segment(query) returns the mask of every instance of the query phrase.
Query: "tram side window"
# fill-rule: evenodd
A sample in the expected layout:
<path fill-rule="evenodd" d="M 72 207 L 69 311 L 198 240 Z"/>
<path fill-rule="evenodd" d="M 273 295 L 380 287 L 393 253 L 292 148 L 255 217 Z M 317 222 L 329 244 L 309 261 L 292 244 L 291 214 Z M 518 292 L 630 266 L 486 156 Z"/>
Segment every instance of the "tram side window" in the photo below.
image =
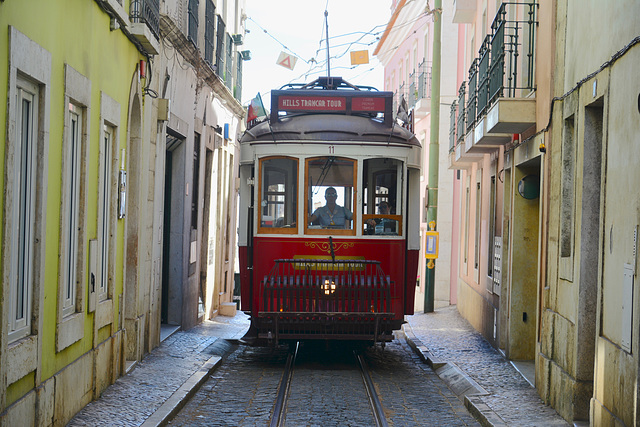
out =
<path fill-rule="evenodd" d="M 354 196 L 356 164 L 355 160 L 331 156 L 308 159 L 306 169 L 306 184 L 307 204 L 306 208 L 307 220 L 307 233 L 316 234 L 354 234 Z"/>
<path fill-rule="evenodd" d="M 402 201 L 402 175 L 403 165 L 401 161 L 390 159 L 368 159 L 364 161 L 363 170 L 363 234 L 374 235 L 400 235 L 402 228 L 402 217 L 401 213 Z"/>
<path fill-rule="evenodd" d="M 297 194 L 298 163 L 296 159 L 286 158 L 267 158 L 260 161 L 261 191 L 259 223 L 260 231 L 266 233 L 277 232 L 273 229 L 279 229 L 279 232 L 292 233 L 296 232 Z"/>

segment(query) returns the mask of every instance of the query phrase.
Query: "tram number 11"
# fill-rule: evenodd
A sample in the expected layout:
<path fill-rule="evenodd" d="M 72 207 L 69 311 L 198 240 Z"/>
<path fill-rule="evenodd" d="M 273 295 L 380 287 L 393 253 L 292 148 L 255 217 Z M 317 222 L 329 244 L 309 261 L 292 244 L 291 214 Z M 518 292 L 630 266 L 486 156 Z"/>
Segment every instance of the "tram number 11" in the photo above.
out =
<path fill-rule="evenodd" d="M 329 154 L 335 154 L 335 146 L 333 145 L 329 145 Z"/>

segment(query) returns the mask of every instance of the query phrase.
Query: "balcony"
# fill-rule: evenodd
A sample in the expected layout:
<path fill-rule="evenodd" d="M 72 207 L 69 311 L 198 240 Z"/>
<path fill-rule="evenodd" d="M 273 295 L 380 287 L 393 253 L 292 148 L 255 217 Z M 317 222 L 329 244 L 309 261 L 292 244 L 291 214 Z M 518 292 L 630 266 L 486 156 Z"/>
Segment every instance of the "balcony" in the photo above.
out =
<path fill-rule="evenodd" d="M 430 63 L 424 61 L 418 66 L 418 70 L 410 75 L 409 96 L 409 108 L 413 108 L 417 121 L 424 117 L 431 111 L 431 72 L 432 68 Z"/>
<path fill-rule="evenodd" d="M 465 104 L 466 94 L 466 83 L 463 81 L 459 89 L 459 94 L 457 102 L 454 102 L 451 108 L 450 119 L 449 165 L 449 169 L 468 169 L 472 164 L 481 160 L 484 153 L 469 151 L 469 149 L 472 145 L 472 133 L 467 132 Z"/>
<path fill-rule="evenodd" d="M 492 133 L 522 133 L 528 129 L 536 123 L 535 104 L 535 73 L 534 64 L 536 17 L 537 5 L 534 1 L 530 3 L 503 3 L 495 17 L 492 27 L 492 36 L 490 44 L 490 51 L 491 59 L 489 71 L 487 118 L 487 132 Z"/>
<path fill-rule="evenodd" d="M 458 109 L 464 105 L 465 127 L 465 152 L 477 154 L 494 151 L 501 145 L 511 142 L 513 134 L 523 133 L 536 123 L 536 112 L 534 66 L 536 3 L 505 3 L 501 5 L 492 25 L 492 32 L 484 38 L 478 56 L 474 59 L 469 70 L 467 100 L 459 99 Z"/>
<path fill-rule="evenodd" d="M 159 31 L 159 0 L 131 0 L 130 7 L 130 15 L 131 27 L 130 32 L 148 53 L 156 56 L 159 52 L 159 45 L 158 41 Z"/>
<path fill-rule="evenodd" d="M 454 0 L 454 8 L 453 23 L 473 23 L 476 13 L 476 0 Z"/>
<path fill-rule="evenodd" d="M 397 91 L 394 92 L 393 103 L 393 112 L 397 112 L 401 103 L 403 98 L 407 102 L 409 94 L 409 85 L 403 82 L 399 87 Z M 411 104 L 407 103 L 407 109 L 410 109 L 410 105 Z"/>

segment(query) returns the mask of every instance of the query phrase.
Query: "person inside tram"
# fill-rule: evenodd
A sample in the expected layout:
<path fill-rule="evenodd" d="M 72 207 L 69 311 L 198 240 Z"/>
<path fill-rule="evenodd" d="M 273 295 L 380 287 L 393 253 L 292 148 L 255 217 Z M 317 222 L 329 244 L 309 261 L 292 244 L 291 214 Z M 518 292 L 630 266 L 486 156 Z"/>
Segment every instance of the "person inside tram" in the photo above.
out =
<path fill-rule="evenodd" d="M 367 224 L 369 227 L 367 230 L 367 234 L 381 234 L 384 232 L 395 232 L 396 225 L 396 221 L 391 219 L 385 218 L 376 218 L 367 220 Z M 378 210 L 378 215 L 391 215 L 390 207 L 388 202 L 383 200 L 379 203 Z"/>
<path fill-rule="evenodd" d="M 332 228 L 347 228 L 347 220 L 352 220 L 353 214 L 346 208 L 336 204 L 337 196 L 337 190 L 333 187 L 326 188 L 325 195 L 326 205 L 316 209 L 309 218 L 309 224 L 318 224 L 323 227 Z"/>

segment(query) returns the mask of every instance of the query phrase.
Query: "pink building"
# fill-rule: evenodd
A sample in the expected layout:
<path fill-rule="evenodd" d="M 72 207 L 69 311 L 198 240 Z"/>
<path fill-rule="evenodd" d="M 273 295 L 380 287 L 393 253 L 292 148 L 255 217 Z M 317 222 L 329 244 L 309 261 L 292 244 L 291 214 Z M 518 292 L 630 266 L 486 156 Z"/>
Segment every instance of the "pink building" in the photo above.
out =
<path fill-rule="evenodd" d="M 439 256 L 436 262 L 434 298 L 433 304 L 435 308 L 456 303 L 456 281 L 451 272 L 458 269 L 452 254 L 459 251 L 451 245 L 459 240 L 451 233 L 458 228 L 453 226 L 453 201 L 456 197 L 458 176 L 456 172 L 448 169 L 449 116 L 452 104 L 457 95 L 458 75 L 449 71 L 457 69 L 457 24 L 453 24 L 451 13 L 452 9 L 451 0 L 445 1 L 441 12 L 429 9 L 430 2 L 423 0 L 416 1 L 392 0 L 392 16 L 374 52 L 385 68 L 384 90 L 395 92 L 396 112 L 402 100 L 406 101 L 415 133 L 423 146 L 423 168 L 421 182 L 422 219 L 421 228 L 421 262 L 416 293 L 416 311 L 424 310 L 425 300 L 425 282 L 426 264 L 424 256 L 425 233 L 428 229 L 426 219 L 427 206 L 426 193 L 430 151 L 432 103 L 432 63 L 434 32 L 434 19 L 442 19 L 442 73 L 440 81 L 439 123 L 437 131 L 439 165 L 438 176 L 438 222 L 435 229 L 439 232 Z"/>

